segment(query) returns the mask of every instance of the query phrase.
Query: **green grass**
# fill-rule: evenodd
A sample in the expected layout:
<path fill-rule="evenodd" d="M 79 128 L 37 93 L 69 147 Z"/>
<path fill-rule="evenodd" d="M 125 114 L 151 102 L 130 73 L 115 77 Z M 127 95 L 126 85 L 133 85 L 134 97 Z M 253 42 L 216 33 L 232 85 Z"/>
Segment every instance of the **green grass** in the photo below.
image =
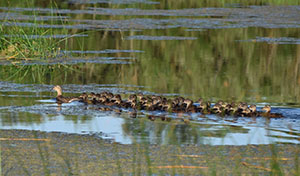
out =
<path fill-rule="evenodd" d="M 52 29 L 45 29 L 39 28 L 37 22 L 34 27 L 30 28 L 24 28 L 14 24 L 15 22 L 9 22 L 13 24 L 11 27 L 0 27 L 0 41 L 1 45 L 0 50 L 0 57 L 6 59 L 23 59 L 27 60 L 38 59 L 42 59 L 44 60 L 50 57 L 55 57 L 58 53 L 59 49 L 57 41 L 50 37 L 46 37 L 54 34 Z M 32 38 L 32 36 L 39 36 L 41 37 Z"/>

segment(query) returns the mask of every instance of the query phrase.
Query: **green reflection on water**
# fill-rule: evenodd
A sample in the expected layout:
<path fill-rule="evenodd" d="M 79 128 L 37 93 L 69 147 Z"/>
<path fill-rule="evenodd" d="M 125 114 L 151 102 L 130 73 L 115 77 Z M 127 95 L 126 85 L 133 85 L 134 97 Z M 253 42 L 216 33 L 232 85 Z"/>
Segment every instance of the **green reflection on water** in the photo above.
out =
<path fill-rule="evenodd" d="M 283 104 L 287 103 L 298 104 L 300 99 L 299 90 L 300 79 L 299 74 L 300 52 L 300 46 L 293 44 L 271 44 L 264 42 L 257 42 L 255 37 L 265 37 L 276 38 L 285 37 L 300 38 L 300 32 L 298 28 L 277 29 L 271 28 L 261 28 L 207 29 L 200 31 L 187 31 L 188 28 L 181 27 L 172 29 L 149 29 L 141 31 L 122 31 L 70 29 L 59 30 L 54 28 L 53 32 L 59 34 L 71 34 L 86 33 L 88 37 L 70 38 L 59 45 L 64 50 L 99 51 L 110 49 L 121 50 L 135 50 L 144 51 L 140 53 L 126 53 L 88 54 L 84 53 L 72 55 L 79 57 L 130 57 L 137 58 L 130 64 L 106 64 L 84 63 L 69 65 L 62 60 L 61 64 L 47 65 L 0 65 L 0 80 L 26 84 L 90 84 L 94 83 L 99 84 L 134 85 L 145 86 L 141 88 L 127 88 L 135 90 L 140 89 L 156 93 L 171 93 L 180 94 L 195 100 L 201 97 L 214 102 L 220 99 L 226 100 L 245 101 L 252 103 L 266 102 Z M 205 125 L 187 125 L 183 123 L 154 123 L 146 119 L 138 120 L 127 119 L 122 129 L 130 136 L 146 138 L 151 134 L 146 129 L 151 128 L 155 129 L 154 133 L 159 141 L 165 131 L 167 134 L 164 141 L 174 144 L 179 144 L 187 142 L 201 143 L 202 137 L 224 137 L 228 132 L 247 133 L 246 129 L 235 127 L 223 127 L 214 131 Z M 157 5 L 134 4 L 126 5 L 111 4 L 89 5 L 83 4 L 79 5 L 62 3 L 66 1 L 56 1 L 56 7 L 64 8 L 84 9 L 88 7 L 105 7 L 114 9 L 126 7 L 148 9 L 175 9 L 209 7 L 223 7 L 228 4 L 237 3 L 244 5 L 280 5 L 284 4 L 299 5 L 299 2 L 292 0 L 263 0 L 252 2 L 246 2 L 241 0 L 215 1 L 201 1 L 195 0 L 191 1 L 162 1 Z M 8 123 L 17 122 L 41 123 L 41 116 L 24 112 L 15 114 L 9 113 L 1 117 Z M 41 97 L 33 98 L 29 100 L 23 97 L 9 98 L 5 95 L 0 97 L 0 106 L 16 105 L 25 106 L 36 104 L 35 99 L 44 99 Z M 136 18 L 136 16 L 120 16 L 77 14 L 68 15 L 73 19 L 121 20 Z M 197 40 L 127 40 L 128 37 L 137 35 L 193 37 Z M 6 2 L 0 1 L 1 6 L 9 6 L 26 7 L 30 6 L 45 7 L 54 7 L 49 1 L 32 1 L 26 4 L 15 1 Z M 79 123 L 77 116 L 69 116 L 64 119 Z M 92 117 L 83 116 L 80 120 L 85 121 Z M 179 17 L 162 17 L 166 19 L 181 18 Z M 149 18 L 148 16 L 139 16 L 138 18 Z M 61 20 L 54 23 L 64 24 Z M 159 19 L 161 18 L 156 16 L 150 18 Z M 206 130 L 199 131 L 199 127 Z M 29 11 L 23 14 L 31 14 Z"/>
<path fill-rule="evenodd" d="M 202 32 L 183 32 L 179 29 L 176 36 L 190 36 L 197 37 L 197 40 L 181 41 L 156 41 L 134 40 L 122 40 L 117 32 L 109 32 L 107 37 L 103 39 L 101 43 L 106 43 L 104 46 L 96 43 L 95 36 L 101 37 L 103 33 L 97 32 L 91 37 L 85 38 L 83 42 L 75 42 L 70 48 L 78 49 L 77 43 L 88 43 L 83 50 L 103 50 L 107 49 L 134 50 L 141 50 L 145 53 L 125 53 L 97 54 L 105 57 L 136 57 L 131 65 L 82 63 L 74 65 L 44 65 L 22 66 L 1 66 L 0 76 L 2 80 L 8 80 L 21 83 L 67 84 L 87 84 L 91 83 L 104 84 L 125 84 L 145 86 L 148 91 L 159 93 L 178 93 L 196 99 L 200 97 L 214 101 L 218 99 L 233 100 L 246 100 L 252 102 L 291 103 L 299 103 L 299 87 L 300 79 L 299 75 L 300 49 L 299 45 L 285 45 L 249 42 L 240 42 L 236 40 L 247 40 L 252 38 L 256 35 L 261 36 L 270 36 L 279 37 L 284 35 L 293 36 L 299 35 L 299 29 L 266 29 L 255 28 L 251 29 L 233 29 L 209 30 Z M 169 35 L 172 30 L 166 30 L 162 31 L 150 31 L 152 36 Z M 98 55 L 96 54 L 80 54 L 86 57 L 93 57 Z M 115 38 L 114 42 L 109 42 L 111 38 Z"/>
<path fill-rule="evenodd" d="M 88 33 L 88 37 L 68 39 L 61 48 L 71 50 L 89 50 L 93 51 L 111 49 L 144 51 L 144 53 L 81 54 L 76 56 L 91 57 L 95 56 L 114 57 L 132 57 L 136 58 L 131 65 L 85 63 L 73 65 L 67 65 L 59 64 L 55 65 L 7 66 L 1 65 L 0 80 L 7 80 L 20 83 L 69 84 L 87 84 L 91 83 L 106 84 L 125 84 L 145 86 L 147 91 L 158 93 L 178 93 L 196 100 L 200 97 L 213 101 L 220 99 L 252 102 L 287 103 L 299 103 L 299 89 L 300 79 L 299 74 L 300 52 L 299 45 L 282 45 L 251 41 L 241 42 L 258 37 L 290 37 L 299 38 L 300 31 L 296 28 L 280 29 L 250 28 L 224 29 L 209 29 L 202 31 L 187 31 L 183 28 L 136 31 L 115 31 L 90 31 L 75 29 L 68 30 L 67 34 Z M 159 5 L 150 5 L 139 3 L 140 7 L 168 9 L 206 7 L 220 7 L 235 3 L 239 3 L 243 5 L 257 5 L 270 4 L 274 5 L 289 4 L 296 5 L 300 2 L 277 0 L 270 1 L 264 0 L 252 2 L 246 2 L 238 0 L 229 0 L 227 1 L 191 1 L 187 3 L 182 1 L 176 1 L 171 6 L 169 1 L 161 1 Z M 63 1 L 42 1 L 30 1 L 26 4 L 15 1 L 6 2 L 2 1 L 0 5 L 5 6 L 14 5 L 19 7 L 28 6 L 68 8 L 81 8 L 103 6 L 111 8 L 118 8 L 122 6 L 136 6 L 137 4 L 118 5 L 114 4 L 99 4 L 95 5 L 85 4 L 68 4 Z M 136 35 L 194 37 L 198 40 L 162 40 L 157 41 L 149 40 L 126 40 L 126 37 Z M 121 16 L 110 16 L 100 15 L 94 16 L 82 14 L 73 14 L 69 16 L 74 19 L 126 19 L 135 17 Z M 59 34 L 59 30 L 53 30 Z"/>

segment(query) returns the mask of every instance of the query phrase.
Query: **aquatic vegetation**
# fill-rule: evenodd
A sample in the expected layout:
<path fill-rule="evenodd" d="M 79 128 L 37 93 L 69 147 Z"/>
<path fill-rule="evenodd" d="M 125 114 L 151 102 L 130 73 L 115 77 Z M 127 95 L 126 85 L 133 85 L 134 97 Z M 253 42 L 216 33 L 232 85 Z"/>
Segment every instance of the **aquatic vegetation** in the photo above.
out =
<path fill-rule="evenodd" d="M 40 59 L 45 60 L 50 57 L 56 57 L 59 53 L 59 49 L 57 41 L 56 41 L 50 37 L 44 39 L 42 36 L 48 35 L 52 35 L 52 30 L 44 30 L 37 27 L 29 28 L 24 28 L 13 26 L 8 28 L 0 27 L 0 36 L 1 36 L 0 40 L 1 44 L 0 53 L 0 57 L 3 59 L 17 60 L 20 59 L 25 60 Z M 36 35 L 41 37 L 33 38 L 30 38 L 30 35 Z"/>

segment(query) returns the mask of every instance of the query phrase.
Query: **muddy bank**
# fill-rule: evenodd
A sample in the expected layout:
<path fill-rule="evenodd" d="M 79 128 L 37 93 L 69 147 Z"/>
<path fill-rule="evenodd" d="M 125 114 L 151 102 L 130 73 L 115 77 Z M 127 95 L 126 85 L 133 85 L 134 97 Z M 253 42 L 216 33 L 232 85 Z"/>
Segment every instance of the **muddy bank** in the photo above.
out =
<path fill-rule="evenodd" d="M 238 174 L 259 174 L 264 175 L 273 172 L 282 173 L 286 175 L 299 175 L 299 159 L 300 149 L 299 145 L 284 144 L 276 145 L 258 145 L 236 146 L 183 145 L 154 145 L 140 144 L 126 145 L 115 143 L 110 140 L 104 140 L 92 135 L 84 135 L 61 133 L 56 132 L 48 133 L 38 131 L 16 130 L 0 130 L 1 138 L 1 153 L 2 175 L 63 175 L 119 175 L 123 174 L 128 175 L 176 174 L 183 175 L 215 174 L 219 175 Z"/>

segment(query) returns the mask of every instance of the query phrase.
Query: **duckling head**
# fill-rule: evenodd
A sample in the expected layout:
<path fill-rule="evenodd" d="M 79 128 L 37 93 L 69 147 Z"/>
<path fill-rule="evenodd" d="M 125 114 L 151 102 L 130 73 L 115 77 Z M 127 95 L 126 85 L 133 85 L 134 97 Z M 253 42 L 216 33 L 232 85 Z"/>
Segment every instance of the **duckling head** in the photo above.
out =
<path fill-rule="evenodd" d="M 269 113 L 271 110 L 271 106 L 270 105 L 266 105 L 262 108 L 262 112 L 263 111 L 267 113 Z"/>
<path fill-rule="evenodd" d="M 183 103 L 186 104 L 186 109 L 187 109 L 193 105 L 193 101 L 189 99 L 185 99 Z"/>
<path fill-rule="evenodd" d="M 256 112 L 256 105 L 252 104 L 252 106 L 251 104 L 249 108 L 251 112 Z"/>

